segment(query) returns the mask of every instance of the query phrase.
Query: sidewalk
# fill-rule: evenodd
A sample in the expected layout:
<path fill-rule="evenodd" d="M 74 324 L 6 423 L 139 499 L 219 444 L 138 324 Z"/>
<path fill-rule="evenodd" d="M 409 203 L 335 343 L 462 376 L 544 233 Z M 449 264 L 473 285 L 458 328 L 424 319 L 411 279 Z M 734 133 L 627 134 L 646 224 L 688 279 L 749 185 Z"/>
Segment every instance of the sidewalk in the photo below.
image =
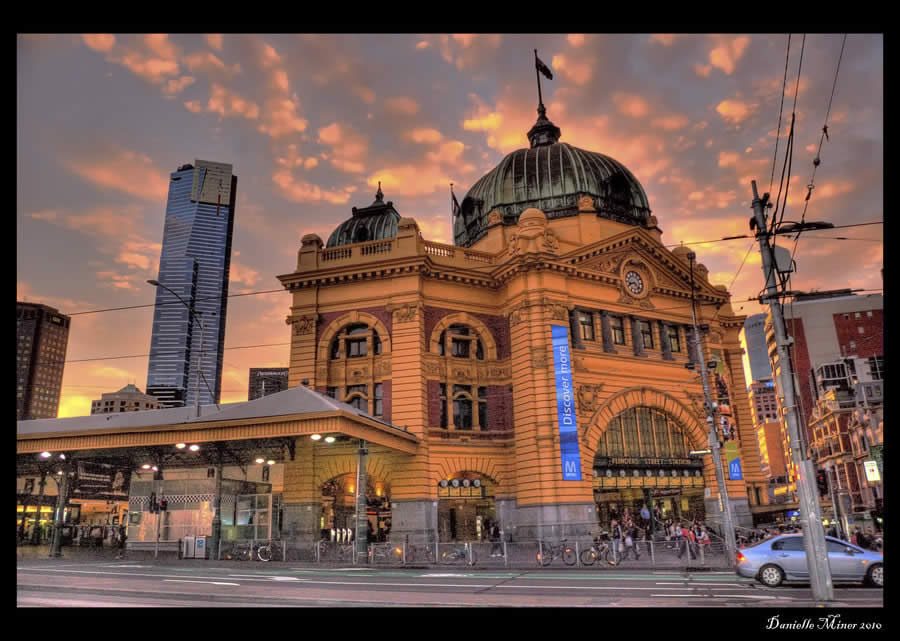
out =
<path fill-rule="evenodd" d="M 626 573 L 630 572 L 667 573 L 704 573 L 727 571 L 725 567 L 692 567 L 684 565 L 662 565 L 652 566 L 648 563 L 629 560 L 614 567 L 604 563 L 586 567 L 580 564 L 568 566 L 557 560 L 548 566 L 539 566 L 534 560 L 511 560 L 506 566 L 501 559 L 480 559 L 473 567 L 463 563 L 437 564 L 419 563 L 398 564 L 382 563 L 370 565 L 327 561 L 317 562 L 306 560 L 274 561 L 267 562 L 226 560 L 178 559 L 176 553 L 161 551 L 156 559 L 152 550 L 128 550 L 123 559 L 117 560 L 118 549 L 113 547 L 95 548 L 72 546 L 62 546 L 60 558 L 49 558 L 50 545 L 31 546 L 17 546 L 17 561 L 41 561 L 57 563 L 135 563 L 189 568 L 212 567 L 224 567 L 228 568 L 252 566 L 256 569 L 271 568 L 335 569 L 340 568 L 366 568 L 375 570 L 430 569 L 465 572 L 514 570 L 518 571 L 563 570 Z"/>

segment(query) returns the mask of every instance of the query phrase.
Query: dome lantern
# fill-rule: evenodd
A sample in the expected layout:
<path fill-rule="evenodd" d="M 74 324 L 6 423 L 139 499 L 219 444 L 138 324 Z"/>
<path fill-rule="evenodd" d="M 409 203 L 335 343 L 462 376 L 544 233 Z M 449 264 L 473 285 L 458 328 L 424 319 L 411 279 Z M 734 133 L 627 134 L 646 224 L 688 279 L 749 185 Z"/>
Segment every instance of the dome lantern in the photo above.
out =
<path fill-rule="evenodd" d="M 343 222 L 332 232 L 326 244 L 326 248 L 396 237 L 398 230 L 398 223 L 401 219 L 400 215 L 393 206 L 393 201 L 383 202 L 384 195 L 379 181 L 375 199 L 370 206 L 362 208 L 353 207 L 351 218 Z"/>

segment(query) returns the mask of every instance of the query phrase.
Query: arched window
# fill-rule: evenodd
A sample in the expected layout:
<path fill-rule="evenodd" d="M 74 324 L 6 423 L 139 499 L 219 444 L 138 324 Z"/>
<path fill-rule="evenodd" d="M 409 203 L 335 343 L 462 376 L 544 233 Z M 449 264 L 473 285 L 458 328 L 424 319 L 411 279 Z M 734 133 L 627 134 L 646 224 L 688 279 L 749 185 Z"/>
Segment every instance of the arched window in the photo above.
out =
<path fill-rule="evenodd" d="M 473 329 L 463 324 L 453 324 L 441 333 L 438 346 L 438 354 L 444 356 L 449 349 L 449 355 L 456 358 L 470 358 L 474 357 L 478 360 L 484 360 L 484 348 L 481 340 Z"/>
<path fill-rule="evenodd" d="M 598 444 L 597 456 L 649 458 L 659 457 L 664 458 L 688 458 L 690 447 L 683 427 L 666 414 L 654 408 L 644 407 L 628 408 L 612 419 Z"/>
<path fill-rule="evenodd" d="M 382 351 L 382 343 L 377 331 L 373 328 L 369 328 L 366 324 L 354 324 L 344 327 L 335 337 L 330 344 L 329 356 L 332 361 L 342 358 L 360 358 L 368 355 L 370 342 L 373 355 L 380 355 Z"/>

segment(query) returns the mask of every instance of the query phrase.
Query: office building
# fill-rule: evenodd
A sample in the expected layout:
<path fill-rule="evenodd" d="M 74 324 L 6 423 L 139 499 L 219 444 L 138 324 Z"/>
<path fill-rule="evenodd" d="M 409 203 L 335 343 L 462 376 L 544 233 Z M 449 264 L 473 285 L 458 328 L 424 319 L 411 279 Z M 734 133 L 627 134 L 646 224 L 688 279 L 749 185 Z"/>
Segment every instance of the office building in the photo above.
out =
<path fill-rule="evenodd" d="M 147 393 L 158 398 L 165 408 L 194 405 L 198 393 L 200 404 L 212 404 L 220 398 L 231 252 L 237 180 L 229 164 L 198 160 L 193 164 L 183 165 L 171 174 L 159 270 L 158 282 L 165 287 L 157 287 L 148 370 Z"/>
<path fill-rule="evenodd" d="M 249 376 L 248 400 L 253 400 L 259 398 L 285 390 L 288 386 L 288 376 L 289 368 L 251 368 Z"/>
<path fill-rule="evenodd" d="M 17 401 L 17 420 L 26 420 L 40 418 L 57 418 L 70 324 L 70 317 L 59 313 L 55 308 L 33 303 L 17 302 L 17 364 L 16 379 Z"/>
<path fill-rule="evenodd" d="M 746 385 L 749 388 L 753 382 L 765 379 L 771 379 L 772 375 L 771 365 L 769 361 L 765 333 L 765 326 L 766 314 L 757 314 L 748 317 L 740 333 L 740 343 L 743 350 L 742 362 Z"/>
<path fill-rule="evenodd" d="M 153 409 L 158 409 L 162 406 L 156 397 L 143 393 L 134 384 L 128 384 L 117 392 L 101 394 L 101 399 L 92 401 L 91 414 L 95 414 L 119 412 L 138 411 Z"/>

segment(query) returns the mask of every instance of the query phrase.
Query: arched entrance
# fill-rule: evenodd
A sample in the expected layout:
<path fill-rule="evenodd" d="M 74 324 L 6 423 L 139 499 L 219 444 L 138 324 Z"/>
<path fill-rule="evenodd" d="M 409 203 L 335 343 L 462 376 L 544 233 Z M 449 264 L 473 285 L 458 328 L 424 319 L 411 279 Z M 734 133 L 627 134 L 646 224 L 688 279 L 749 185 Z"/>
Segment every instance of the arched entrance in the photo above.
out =
<path fill-rule="evenodd" d="M 651 523 L 641 518 L 641 509 L 646 506 L 656 520 L 705 518 L 703 461 L 689 455 L 692 445 L 686 427 L 671 414 L 657 407 L 637 406 L 627 408 L 611 418 L 600 434 L 593 462 L 594 475 L 593 486 L 598 520 L 601 525 L 607 526 L 612 518 L 620 519 L 631 516 L 639 527 L 650 527 Z"/>
<path fill-rule="evenodd" d="M 356 498 L 356 473 L 345 473 L 330 479 L 322 485 L 322 494 L 320 524 L 322 538 L 326 540 L 331 539 L 331 529 L 346 529 L 355 530 Z M 385 541 L 389 535 L 391 526 L 390 493 L 390 483 L 367 474 L 365 491 L 366 497 L 366 513 L 373 541 Z"/>
<path fill-rule="evenodd" d="M 488 477 L 477 472 L 463 471 L 440 480 L 438 486 L 438 533 L 440 542 L 470 542 L 488 540 L 487 525 L 497 519 L 495 500 L 496 483 Z"/>

